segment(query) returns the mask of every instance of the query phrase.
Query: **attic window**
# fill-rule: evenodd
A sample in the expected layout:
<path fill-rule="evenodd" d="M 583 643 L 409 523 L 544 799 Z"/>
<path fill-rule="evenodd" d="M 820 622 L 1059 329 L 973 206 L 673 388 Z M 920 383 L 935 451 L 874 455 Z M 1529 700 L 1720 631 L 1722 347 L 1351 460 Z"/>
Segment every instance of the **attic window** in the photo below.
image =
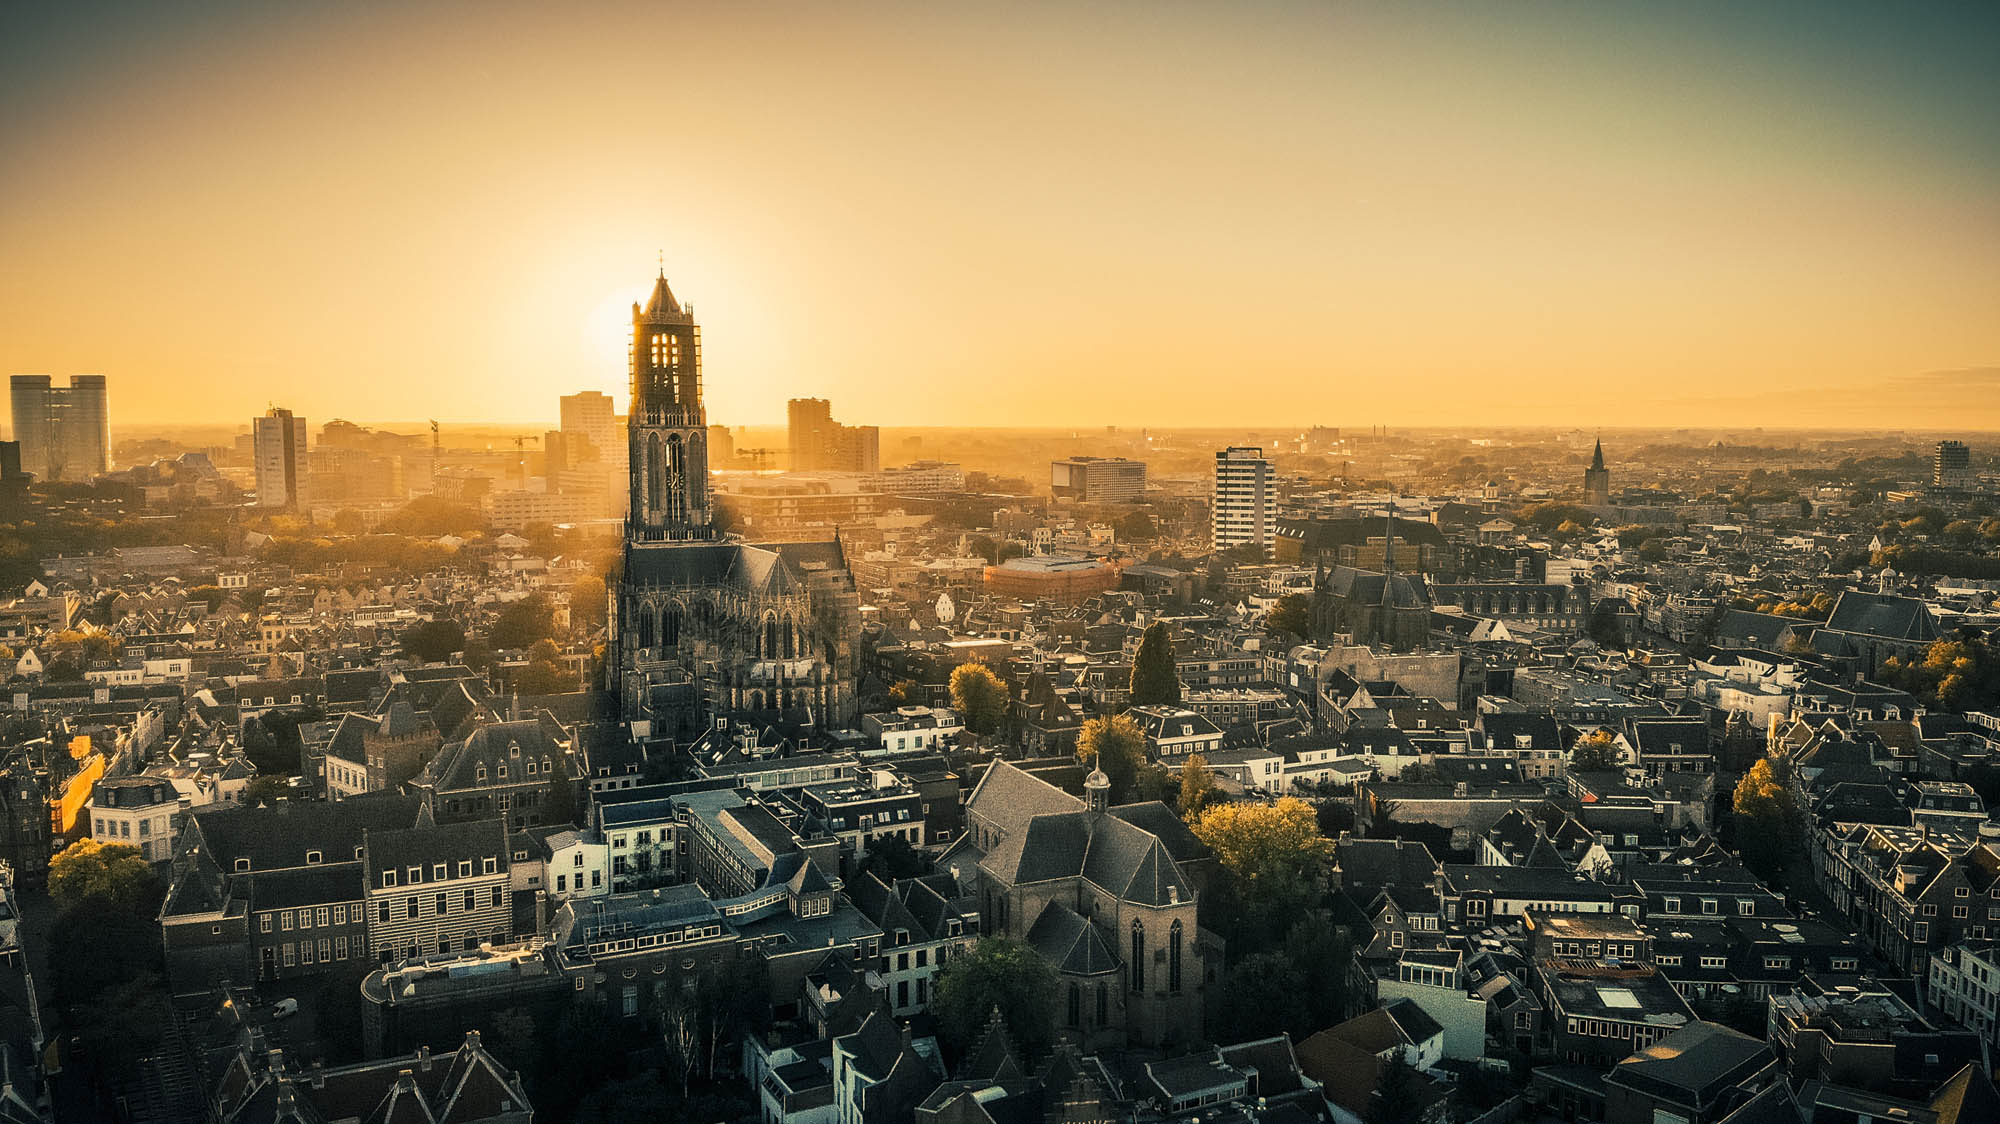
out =
<path fill-rule="evenodd" d="M 239 872 L 246 872 L 250 870 L 250 859 L 238 857 L 233 862 L 234 871 Z"/>
<path fill-rule="evenodd" d="M 307 865 L 316 865 L 322 863 L 322 854 L 319 850 L 307 851 L 306 858 Z"/>
<path fill-rule="evenodd" d="M 444 863 L 436 863 L 433 867 L 433 881 L 441 881 L 449 878 L 448 865 Z"/>

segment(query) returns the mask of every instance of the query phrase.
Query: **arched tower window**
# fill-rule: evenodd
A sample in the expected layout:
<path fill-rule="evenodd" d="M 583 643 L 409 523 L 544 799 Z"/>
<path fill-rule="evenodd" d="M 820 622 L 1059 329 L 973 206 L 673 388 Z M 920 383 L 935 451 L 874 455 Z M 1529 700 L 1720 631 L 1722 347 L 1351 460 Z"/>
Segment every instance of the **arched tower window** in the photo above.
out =
<path fill-rule="evenodd" d="M 1130 984 L 1133 992 L 1143 992 L 1145 984 L 1145 938 L 1143 921 L 1135 919 L 1131 926 Z"/>
<path fill-rule="evenodd" d="M 1080 1027 L 1082 1015 L 1082 998 L 1080 984 L 1071 981 L 1068 988 L 1068 1010 L 1067 1025 L 1073 1028 Z"/>
<path fill-rule="evenodd" d="M 645 494 L 644 498 L 645 510 L 649 512 L 656 512 L 660 510 L 662 489 L 662 454 L 658 434 L 649 434 L 645 454 Z"/>
<path fill-rule="evenodd" d="M 638 619 L 638 647 L 644 649 L 654 647 L 654 615 L 648 606 L 639 606 L 636 614 Z"/>
<path fill-rule="evenodd" d="M 661 635 L 662 647 L 673 648 L 679 645 L 683 619 L 682 609 L 678 601 L 667 604 L 662 614 Z"/>
<path fill-rule="evenodd" d="M 1169 988 L 1170 992 L 1179 993 L 1182 989 L 1182 966 L 1183 926 L 1181 920 L 1175 920 L 1172 924 L 1170 931 L 1168 958 Z"/>
<path fill-rule="evenodd" d="M 762 658 L 769 659 L 777 659 L 780 647 L 779 634 L 779 623 L 775 614 L 767 614 L 764 621 L 763 637 L 761 653 Z"/>

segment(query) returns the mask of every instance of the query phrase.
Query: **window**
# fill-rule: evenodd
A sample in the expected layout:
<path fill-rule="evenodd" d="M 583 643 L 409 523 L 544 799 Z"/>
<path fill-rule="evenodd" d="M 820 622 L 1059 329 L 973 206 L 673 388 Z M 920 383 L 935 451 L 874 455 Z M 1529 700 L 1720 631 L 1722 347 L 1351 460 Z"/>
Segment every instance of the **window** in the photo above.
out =
<path fill-rule="evenodd" d="M 260 932 L 265 933 L 270 933 L 273 928 L 272 917 L 269 913 L 265 913 L 260 918 Z"/>
<path fill-rule="evenodd" d="M 463 892 L 463 911 L 470 912 L 476 908 L 476 891 L 469 889 Z"/>
<path fill-rule="evenodd" d="M 488 857 L 483 860 L 482 871 L 485 874 L 493 874 L 497 872 L 497 859 L 493 857 Z"/>
<path fill-rule="evenodd" d="M 334 945 L 335 959 L 344 960 L 348 958 L 348 938 L 343 935 L 334 939 Z"/>
<path fill-rule="evenodd" d="M 1738 899 L 1739 916 L 1754 916 L 1756 911 L 1754 899 Z"/>
<path fill-rule="evenodd" d="M 1663 911 L 1670 914 L 1678 914 L 1681 909 L 1681 900 L 1676 897 L 1668 897 L 1663 900 Z"/>
<path fill-rule="evenodd" d="M 279 911 L 280 927 L 283 931 L 292 931 L 294 927 L 294 921 L 293 916 L 289 910 Z"/>
<path fill-rule="evenodd" d="M 235 858 L 233 865 L 234 871 L 239 872 L 248 872 L 251 868 L 251 864 L 249 858 Z"/>
<path fill-rule="evenodd" d="M 331 911 L 329 907 L 322 906 L 317 909 L 316 914 L 316 924 L 320 927 L 327 927 L 331 919 Z"/>
<path fill-rule="evenodd" d="M 417 866 L 411 866 L 407 868 L 407 884 L 413 886 L 421 883 L 421 867 Z"/>
<path fill-rule="evenodd" d="M 307 865 L 319 865 L 322 861 L 322 852 L 315 850 L 306 852 L 306 861 Z"/>
<path fill-rule="evenodd" d="M 307 929 L 312 927 L 313 923 L 313 911 L 309 908 L 302 908 L 297 911 L 297 922 L 300 929 Z"/>
<path fill-rule="evenodd" d="M 1727 968 L 1727 958 L 1723 956 L 1705 956 L 1700 956 L 1700 967 L 1707 969 L 1716 969 Z"/>
<path fill-rule="evenodd" d="M 337 905 L 332 908 L 332 923 L 335 925 L 344 925 L 347 921 L 347 907 L 344 905 Z"/>
<path fill-rule="evenodd" d="M 1131 926 L 1130 986 L 1133 992 L 1143 992 L 1145 981 L 1145 940 L 1143 923 L 1135 919 Z"/>
<path fill-rule="evenodd" d="M 296 949 L 294 943 L 288 942 L 282 946 L 282 959 L 285 967 L 292 967 L 296 965 Z"/>
<path fill-rule="evenodd" d="M 436 863 L 433 867 L 433 872 L 432 877 L 434 881 L 441 881 L 446 880 L 449 876 L 448 872 L 449 868 L 447 863 Z"/>
<path fill-rule="evenodd" d="M 447 915 L 449 911 L 448 898 L 447 894 L 440 893 L 435 895 L 434 904 L 434 911 L 436 915 L 441 916 Z"/>
<path fill-rule="evenodd" d="M 558 874 L 556 878 L 556 883 L 555 888 L 558 893 L 563 893 L 567 891 L 567 874 Z"/>
<path fill-rule="evenodd" d="M 1715 915 L 1719 913 L 1719 904 L 1716 899 L 1701 899 L 1701 912 L 1705 915 Z"/>
<path fill-rule="evenodd" d="M 491 890 L 491 906 L 497 908 L 503 904 L 503 888 L 499 886 L 494 886 Z"/>
<path fill-rule="evenodd" d="M 1858 958 L 1832 958 L 1830 962 L 1831 971 L 1840 972 L 1852 972 L 1858 968 Z"/>
<path fill-rule="evenodd" d="M 298 943 L 300 959 L 303 964 L 309 965 L 315 962 L 314 957 L 315 949 L 312 940 L 303 940 Z"/>
<path fill-rule="evenodd" d="M 391 904 L 388 900 L 382 900 L 377 903 L 377 920 L 378 924 L 386 924 L 390 920 Z"/>
<path fill-rule="evenodd" d="M 419 917 L 419 898 L 412 896 L 406 899 L 406 919 L 415 919 Z"/>
<path fill-rule="evenodd" d="M 382 886 L 386 888 L 394 888 L 397 884 L 397 875 L 395 871 L 391 870 L 384 870 L 382 873 Z"/>
<path fill-rule="evenodd" d="M 1080 1026 L 1082 1005 L 1080 985 L 1072 981 L 1068 989 L 1068 1012 L 1067 1025 L 1073 1028 Z"/>
<path fill-rule="evenodd" d="M 1967 906 L 1961 905 L 1957 905 L 1952 908 L 1952 916 L 1957 919 L 1966 919 L 1969 915 L 1969 911 Z"/>
<path fill-rule="evenodd" d="M 1169 990 L 1174 993 L 1179 993 L 1182 989 L 1182 961 L 1183 927 L 1181 921 L 1175 920 L 1170 928 L 1169 947 Z"/>

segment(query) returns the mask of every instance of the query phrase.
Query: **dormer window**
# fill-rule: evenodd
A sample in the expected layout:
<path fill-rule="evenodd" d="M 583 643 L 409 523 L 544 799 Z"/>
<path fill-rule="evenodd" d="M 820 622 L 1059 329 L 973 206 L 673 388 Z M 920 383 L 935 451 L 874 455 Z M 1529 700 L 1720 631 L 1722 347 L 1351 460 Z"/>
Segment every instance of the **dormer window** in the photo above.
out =
<path fill-rule="evenodd" d="M 322 861 L 322 852 L 315 850 L 313 851 L 308 851 L 306 855 L 306 861 L 307 865 L 319 865 Z"/>
<path fill-rule="evenodd" d="M 433 865 L 433 881 L 441 881 L 449 878 L 448 869 L 448 864 L 444 863 L 438 863 Z"/>
<path fill-rule="evenodd" d="M 235 872 L 245 872 L 249 871 L 251 867 L 250 859 L 238 857 L 234 861 L 233 867 Z"/>
<path fill-rule="evenodd" d="M 384 870 L 381 875 L 382 879 L 382 886 L 385 888 L 394 888 L 397 884 L 397 873 L 393 870 Z"/>
<path fill-rule="evenodd" d="M 481 763 L 476 767 L 475 774 L 476 782 L 482 784 L 487 781 L 487 768 L 485 764 Z"/>
<path fill-rule="evenodd" d="M 421 881 L 421 867 L 413 865 L 407 868 L 407 881 L 409 885 L 418 885 Z"/>
<path fill-rule="evenodd" d="M 482 869 L 483 873 L 488 874 L 492 874 L 497 872 L 497 859 L 492 857 L 488 857 L 483 860 Z"/>
<path fill-rule="evenodd" d="M 458 877 L 467 877 L 471 875 L 472 871 L 472 865 L 470 860 L 460 860 L 458 864 Z M 521 857 L 525 858 L 525 854 Z"/>

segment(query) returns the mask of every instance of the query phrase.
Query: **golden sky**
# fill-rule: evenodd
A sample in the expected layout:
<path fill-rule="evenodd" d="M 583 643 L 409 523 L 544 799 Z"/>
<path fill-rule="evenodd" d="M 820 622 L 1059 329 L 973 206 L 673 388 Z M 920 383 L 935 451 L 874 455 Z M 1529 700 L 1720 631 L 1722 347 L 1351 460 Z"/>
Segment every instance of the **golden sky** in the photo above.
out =
<path fill-rule="evenodd" d="M 702 323 L 710 420 L 740 425 L 781 419 L 787 397 L 828 396 L 842 421 L 884 424 L 1793 424 L 2000 427 L 2000 4 L 1231 3 L 1151 4 L 9 5 L 0 22 L 0 372 L 106 373 L 115 424 L 244 420 L 274 403 L 322 419 L 553 420 L 558 394 L 623 388 L 622 305 L 647 290 L 657 256 Z"/>

